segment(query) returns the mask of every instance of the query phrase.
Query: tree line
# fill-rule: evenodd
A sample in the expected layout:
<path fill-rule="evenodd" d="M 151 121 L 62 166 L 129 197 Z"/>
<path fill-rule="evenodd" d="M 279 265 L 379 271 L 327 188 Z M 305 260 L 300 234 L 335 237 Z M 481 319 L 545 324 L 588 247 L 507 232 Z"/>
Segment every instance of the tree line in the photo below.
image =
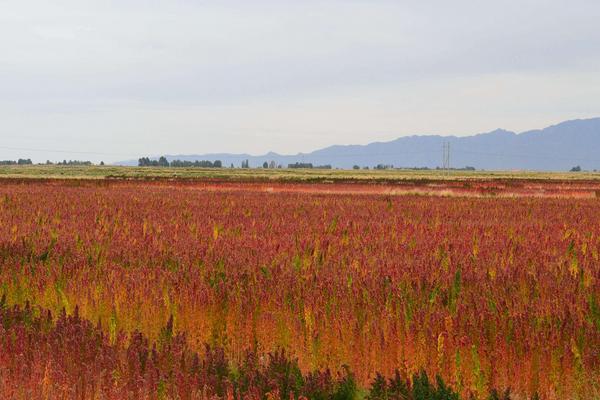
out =
<path fill-rule="evenodd" d="M 31 159 L 20 159 L 16 160 L 0 160 L 0 165 L 31 165 L 32 163 Z"/>
<path fill-rule="evenodd" d="M 158 167 L 190 167 L 213 168 L 221 168 L 223 163 L 219 160 L 215 160 L 214 162 L 207 160 L 197 160 L 193 161 L 181 160 L 174 160 L 169 162 L 166 157 L 162 156 L 158 160 L 154 159 L 151 159 L 147 157 L 143 157 L 138 160 L 138 166 L 143 167 L 149 166 Z"/>
<path fill-rule="evenodd" d="M 90 161 L 86 160 L 66 160 L 55 162 L 53 162 L 49 160 L 47 160 L 45 164 L 48 165 L 59 165 L 80 166 L 90 166 L 94 164 Z M 101 161 L 99 165 L 104 165 L 104 161 Z"/>
<path fill-rule="evenodd" d="M 328 164 L 326 165 L 318 165 L 314 166 L 312 163 L 303 163 L 297 162 L 292 164 L 288 164 L 288 168 L 293 169 L 314 169 L 312 168 L 319 169 L 332 169 L 332 166 Z"/>
<path fill-rule="evenodd" d="M 48 160 L 44 163 L 38 163 L 37 165 L 57 165 L 80 166 L 88 166 L 95 165 L 91 161 L 83 160 L 66 160 L 54 162 Z M 0 165 L 33 165 L 32 159 L 23 159 L 19 158 L 18 160 L 0 160 Z M 101 161 L 98 165 L 103 166 L 105 162 Z"/>

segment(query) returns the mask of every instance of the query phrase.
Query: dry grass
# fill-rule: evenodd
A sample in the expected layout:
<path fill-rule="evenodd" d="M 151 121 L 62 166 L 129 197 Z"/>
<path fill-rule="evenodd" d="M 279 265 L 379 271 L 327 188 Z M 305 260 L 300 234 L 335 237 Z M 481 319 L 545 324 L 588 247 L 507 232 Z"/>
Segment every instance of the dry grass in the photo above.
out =
<path fill-rule="evenodd" d="M 503 171 L 460 171 L 418 170 L 399 169 L 391 170 L 335 170 L 313 169 L 257 169 L 221 168 L 217 169 L 199 168 L 130 167 L 114 166 L 80 166 L 33 165 L 29 166 L 0 166 L 0 177 L 13 178 L 60 178 L 83 179 L 210 179 L 232 181 L 248 181 L 321 182 L 325 183 L 345 181 L 374 182 L 382 183 L 400 181 L 431 181 L 474 180 L 585 180 L 600 180 L 600 173 L 594 172 L 581 172 L 577 173 L 561 172 Z"/>

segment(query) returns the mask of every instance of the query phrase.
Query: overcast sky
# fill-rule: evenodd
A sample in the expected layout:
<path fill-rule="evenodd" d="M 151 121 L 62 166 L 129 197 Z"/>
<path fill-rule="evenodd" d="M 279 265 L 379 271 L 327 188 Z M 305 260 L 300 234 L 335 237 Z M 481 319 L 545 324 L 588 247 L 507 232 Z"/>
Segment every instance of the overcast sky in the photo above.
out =
<path fill-rule="evenodd" d="M 219 152 L 280 153 L 304 152 L 333 144 L 360 144 L 426 133 L 465 135 L 501 128 L 517 131 L 540 128 L 568 119 L 600 116 L 600 0 L 412 1 L 247 1 L 141 1 L 113 0 L 92 1 L 0 0 L 0 159 L 31 157 L 34 161 L 80 159 L 115 161 L 147 155 Z"/>

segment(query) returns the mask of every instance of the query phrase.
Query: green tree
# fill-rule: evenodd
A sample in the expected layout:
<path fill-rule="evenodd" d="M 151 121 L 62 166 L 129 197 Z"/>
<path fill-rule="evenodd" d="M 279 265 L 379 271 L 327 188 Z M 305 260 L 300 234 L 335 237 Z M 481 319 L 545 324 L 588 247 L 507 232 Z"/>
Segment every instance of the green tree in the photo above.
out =
<path fill-rule="evenodd" d="M 169 162 L 166 158 L 165 156 L 161 156 L 158 161 L 158 165 L 162 167 L 167 167 L 169 166 Z"/>

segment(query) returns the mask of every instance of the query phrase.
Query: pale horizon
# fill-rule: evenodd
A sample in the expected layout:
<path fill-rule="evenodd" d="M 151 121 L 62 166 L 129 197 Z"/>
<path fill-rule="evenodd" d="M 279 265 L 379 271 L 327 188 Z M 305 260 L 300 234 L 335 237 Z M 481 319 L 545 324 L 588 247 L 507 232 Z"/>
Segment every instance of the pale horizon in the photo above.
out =
<path fill-rule="evenodd" d="M 168 3 L 124 2 L 22 2 L 10 0 L 0 4 L 0 145 L 0 159 L 30 158 L 35 162 L 81 159 L 107 163 L 163 154 L 243 153 L 259 155 L 272 151 L 281 154 L 305 153 L 331 145 L 364 144 L 418 134 L 466 136 L 501 129 L 517 132 L 539 129 L 567 120 L 600 117 L 600 30 L 596 29 L 600 3 L 589 1 L 534 1 L 429 3 L 378 1 L 281 2 L 261 1 L 253 2 L 225 1 L 218 4 L 178 1 Z"/>

